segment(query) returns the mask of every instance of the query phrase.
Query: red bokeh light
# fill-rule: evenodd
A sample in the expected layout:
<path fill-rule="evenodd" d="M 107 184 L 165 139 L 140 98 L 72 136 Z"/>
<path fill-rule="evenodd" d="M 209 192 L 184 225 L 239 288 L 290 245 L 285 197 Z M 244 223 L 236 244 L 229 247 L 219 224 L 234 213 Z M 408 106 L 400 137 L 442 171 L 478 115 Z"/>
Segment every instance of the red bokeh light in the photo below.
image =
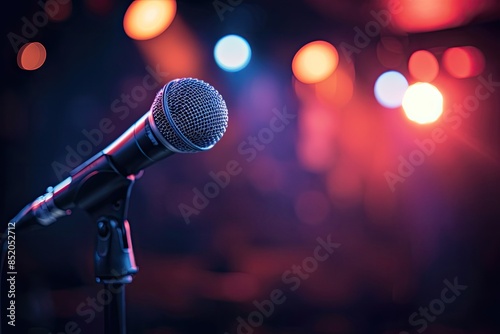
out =
<path fill-rule="evenodd" d="M 115 0 L 86 0 L 86 3 L 89 10 L 94 13 L 100 15 L 105 15 L 111 12 L 113 8 Z"/>
<path fill-rule="evenodd" d="M 67 3 L 59 3 L 52 1 L 47 1 L 44 6 L 44 10 L 52 21 L 63 21 L 67 19 L 71 15 L 72 9 L 72 1 L 68 1 Z"/>
<path fill-rule="evenodd" d="M 420 50 L 413 53 L 410 58 L 408 64 L 409 71 L 414 78 L 419 81 L 426 82 L 430 82 L 434 80 L 437 76 L 439 71 L 439 66 L 438 62 L 436 58 L 431 52 L 424 50 Z"/>
<path fill-rule="evenodd" d="M 465 78 L 479 75 L 484 70 L 485 62 L 484 56 L 480 50 L 471 46 L 466 46 L 464 47 L 455 47 L 446 50 L 443 56 L 443 62 L 446 69 L 451 75 L 457 78 Z"/>
<path fill-rule="evenodd" d="M 18 65 L 21 69 L 28 70 L 35 70 L 41 67 L 44 63 L 46 59 L 46 49 L 41 43 L 37 42 L 28 43 L 23 46 L 19 51 L 17 57 L 17 61 Z"/>
<path fill-rule="evenodd" d="M 393 23 L 399 29 L 407 32 L 430 31 L 459 26 L 469 21 L 477 13 L 481 6 L 486 1 L 462 0 L 421 0 L 417 1 L 411 0 L 400 0 L 395 8 L 392 0 L 387 0 L 386 3 L 389 8 L 393 9 Z"/>

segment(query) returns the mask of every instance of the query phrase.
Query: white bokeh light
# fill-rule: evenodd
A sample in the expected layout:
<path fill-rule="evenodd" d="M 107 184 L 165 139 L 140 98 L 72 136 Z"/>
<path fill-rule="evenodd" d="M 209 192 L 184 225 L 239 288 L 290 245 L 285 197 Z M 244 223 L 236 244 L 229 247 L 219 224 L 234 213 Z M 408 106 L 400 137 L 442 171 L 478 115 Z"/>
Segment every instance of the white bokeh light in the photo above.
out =
<path fill-rule="evenodd" d="M 217 64 L 223 70 L 230 72 L 236 72 L 241 70 L 247 66 L 251 58 L 251 48 L 247 41 L 243 38 L 237 35 L 227 35 L 219 40 L 215 46 L 214 51 L 214 57 Z"/>
<path fill-rule="evenodd" d="M 400 73 L 396 71 L 389 71 L 382 74 L 377 80 L 375 84 L 374 89 L 375 96 L 378 102 L 383 106 L 387 108 L 396 108 L 402 106 L 403 97 L 408 87 L 408 83 L 405 77 Z"/>

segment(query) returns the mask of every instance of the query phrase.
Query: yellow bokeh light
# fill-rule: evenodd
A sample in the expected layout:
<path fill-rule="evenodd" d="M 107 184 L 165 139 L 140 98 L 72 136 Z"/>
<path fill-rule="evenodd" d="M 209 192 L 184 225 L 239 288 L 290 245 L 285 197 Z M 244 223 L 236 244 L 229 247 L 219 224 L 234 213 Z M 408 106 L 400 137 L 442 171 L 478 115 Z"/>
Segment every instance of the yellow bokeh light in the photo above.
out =
<path fill-rule="evenodd" d="M 308 84 L 317 83 L 326 79 L 334 72 L 338 65 L 339 58 L 338 53 L 334 46 L 327 42 L 323 41 L 314 41 L 303 46 L 296 54 L 292 62 L 292 69 L 295 76 L 299 81 Z"/>
<path fill-rule="evenodd" d="M 172 22 L 176 13 L 176 0 L 136 0 L 131 3 L 125 14 L 123 23 L 126 34 L 133 39 L 140 40 L 145 40 L 153 38 L 165 31 Z"/>
<path fill-rule="evenodd" d="M 440 91 L 434 86 L 428 83 L 419 82 L 409 86 L 404 96 L 402 105 L 405 113 L 408 119 L 419 124 L 427 124 L 435 122 L 443 114 L 443 97 Z"/>

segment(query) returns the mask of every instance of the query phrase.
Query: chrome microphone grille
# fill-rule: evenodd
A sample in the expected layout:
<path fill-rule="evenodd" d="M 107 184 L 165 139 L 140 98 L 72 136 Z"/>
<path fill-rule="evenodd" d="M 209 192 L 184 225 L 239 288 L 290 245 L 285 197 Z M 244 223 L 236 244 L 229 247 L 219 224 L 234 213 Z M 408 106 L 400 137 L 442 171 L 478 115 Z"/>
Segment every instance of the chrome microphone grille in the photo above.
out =
<path fill-rule="evenodd" d="M 225 101 L 216 89 L 204 81 L 192 78 L 175 79 L 165 85 L 158 93 L 152 105 L 152 113 L 155 125 L 165 140 L 171 148 L 180 153 L 198 152 L 210 149 L 219 141 L 225 132 L 228 124 L 228 113 Z"/>

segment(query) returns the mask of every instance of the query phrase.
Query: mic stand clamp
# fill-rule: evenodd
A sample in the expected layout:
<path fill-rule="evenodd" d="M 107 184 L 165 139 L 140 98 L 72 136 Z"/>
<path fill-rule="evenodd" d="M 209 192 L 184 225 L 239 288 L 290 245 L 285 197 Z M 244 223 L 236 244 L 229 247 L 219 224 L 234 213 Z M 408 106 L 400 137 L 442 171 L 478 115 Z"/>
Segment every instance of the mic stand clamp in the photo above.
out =
<path fill-rule="evenodd" d="M 132 244 L 129 224 L 126 218 L 127 214 L 131 189 L 135 181 L 136 176 L 122 177 L 117 178 L 116 175 L 105 173 L 99 177 L 110 177 L 113 181 L 114 192 L 98 205 L 85 209 L 97 224 L 97 240 L 94 257 L 96 281 L 104 284 L 104 290 L 105 334 L 126 334 L 125 285 L 132 282 L 132 277 L 138 270 L 136 266 Z"/>

